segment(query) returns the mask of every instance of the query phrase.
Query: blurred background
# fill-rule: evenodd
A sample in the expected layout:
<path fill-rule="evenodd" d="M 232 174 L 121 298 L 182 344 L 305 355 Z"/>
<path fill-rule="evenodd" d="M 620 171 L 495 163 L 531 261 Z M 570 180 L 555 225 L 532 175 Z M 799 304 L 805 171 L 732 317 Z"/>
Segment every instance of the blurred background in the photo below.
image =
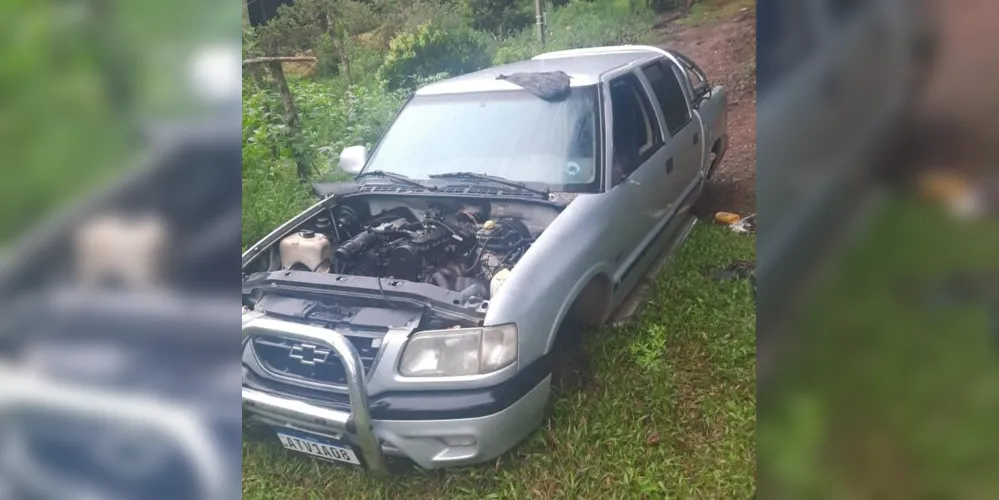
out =
<path fill-rule="evenodd" d="M 0 499 L 233 498 L 239 496 L 239 370 L 229 344 L 237 335 L 240 223 L 240 4 L 231 2 L 182 0 L 171 2 L 110 0 L 14 1 L 0 3 L 0 330 Z"/>
<path fill-rule="evenodd" d="M 994 438 L 999 414 L 999 189 L 999 83 L 999 3 L 988 0 L 758 0 L 757 4 L 758 98 L 757 104 L 758 306 L 758 481 L 760 498 L 993 498 L 999 487 L 999 441 Z"/>

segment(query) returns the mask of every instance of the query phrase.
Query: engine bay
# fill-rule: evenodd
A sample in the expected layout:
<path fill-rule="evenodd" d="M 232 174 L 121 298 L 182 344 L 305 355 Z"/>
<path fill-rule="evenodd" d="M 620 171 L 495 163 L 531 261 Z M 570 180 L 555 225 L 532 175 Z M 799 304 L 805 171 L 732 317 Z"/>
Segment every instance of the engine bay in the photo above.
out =
<path fill-rule="evenodd" d="M 502 285 L 511 270 L 527 251 L 550 220 L 537 220 L 538 211 L 524 210 L 508 207 L 437 200 L 422 205 L 401 203 L 392 204 L 344 203 L 329 208 L 300 225 L 297 230 L 283 237 L 272 252 L 267 271 L 283 269 L 393 279 L 427 283 L 459 293 L 466 298 L 490 299 Z"/>

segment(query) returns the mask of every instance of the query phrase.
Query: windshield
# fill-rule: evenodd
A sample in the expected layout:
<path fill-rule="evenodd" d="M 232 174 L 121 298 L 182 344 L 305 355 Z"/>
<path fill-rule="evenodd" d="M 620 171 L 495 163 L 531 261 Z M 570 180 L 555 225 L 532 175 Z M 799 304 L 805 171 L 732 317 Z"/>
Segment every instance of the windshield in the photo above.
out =
<path fill-rule="evenodd" d="M 562 102 L 548 102 L 523 91 L 481 93 L 457 95 L 416 96 L 404 108 L 377 147 L 365 170 L 393 172 L 420 180 L 429 179 L 431 175 L 458 172 L 485 174 L 521 182 L 542 184 L 554 191 L 595 191 L 599 186 L 596 128 L 598 107 L 595 88 L 572 88 L 571 96 Z"/>

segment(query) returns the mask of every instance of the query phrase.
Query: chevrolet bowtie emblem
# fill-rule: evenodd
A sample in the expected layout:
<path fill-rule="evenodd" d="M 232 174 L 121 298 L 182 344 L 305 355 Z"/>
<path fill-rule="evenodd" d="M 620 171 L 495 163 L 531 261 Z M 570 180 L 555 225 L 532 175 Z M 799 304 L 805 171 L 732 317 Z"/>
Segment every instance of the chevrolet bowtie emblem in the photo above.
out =
<path fill-rule="evenodd" d="M 325 363 L 331 353 L 329 349 L 309 344 L 302 344 L 294 345 L 289 353 L 289 357 L 296 360 L 305 365 L 313 365 Z"/>

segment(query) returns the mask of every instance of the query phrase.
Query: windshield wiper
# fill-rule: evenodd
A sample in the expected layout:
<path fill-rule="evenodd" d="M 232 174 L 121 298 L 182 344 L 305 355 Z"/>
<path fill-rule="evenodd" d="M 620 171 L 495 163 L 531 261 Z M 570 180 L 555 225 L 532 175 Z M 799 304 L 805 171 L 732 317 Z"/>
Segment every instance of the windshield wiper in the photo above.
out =
<path fill-rule="evenodd" d="M 520 190 L 530 192 L 538 195 L 547 198 L 549 194 L 547 190 L 540 190 L 528 187 L 525 183 L 509 180 L 501 177 L 475 173 L 471 172 L 452 172 L 450 173 L 445 173 L 428 175 L 431 178 L 456 179 L 473 179 L 491 182 L 516 188 Z"/>
<path fill-rule="evenodd" d="M 363 177 L 371 176 L 375 176 L 388 178 L 398 182 L 422 189 L 423 190 L 436 190 L 436 187 L 432 186 L 426 186 L 404 175 L 380 170 L 376 170 L 372 171 L 364 172 L 355 177 L 355 179 L 359 179 Z"/>

